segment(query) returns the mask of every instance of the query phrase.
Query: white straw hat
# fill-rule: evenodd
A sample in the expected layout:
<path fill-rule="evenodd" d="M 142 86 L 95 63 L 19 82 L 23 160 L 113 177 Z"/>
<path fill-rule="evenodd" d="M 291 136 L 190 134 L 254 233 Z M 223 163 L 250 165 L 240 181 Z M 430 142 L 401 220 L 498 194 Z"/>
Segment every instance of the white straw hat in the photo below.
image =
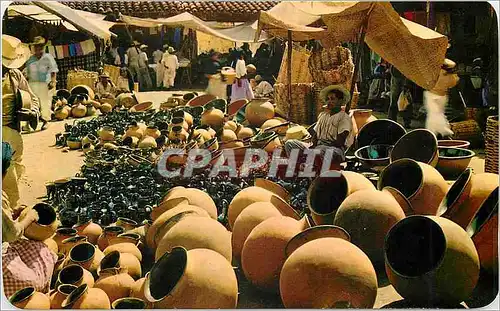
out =
<path fill-rule="evenodd" d="M 16 69 L 22 66 L 28 59 L 32 55 L 28 45 L 24 44 L 18 39 L 12 36 L 6 35 L 2 35 L 2 63 L 6 68 Z"/>

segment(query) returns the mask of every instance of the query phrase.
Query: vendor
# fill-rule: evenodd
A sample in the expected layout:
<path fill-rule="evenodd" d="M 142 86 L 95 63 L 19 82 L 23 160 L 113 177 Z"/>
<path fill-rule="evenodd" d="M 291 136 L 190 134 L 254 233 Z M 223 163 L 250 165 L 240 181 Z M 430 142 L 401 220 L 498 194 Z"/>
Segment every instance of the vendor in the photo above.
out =
<path fill-rule="evenodd" d="M 263 80 L 262 76 L 258 75 L 256 76 L 255 77 L 255 83 L 256 85 L 254 89 L 254 93 L 255 97 L 259 98 L 260 97 L 272 97 L 274 93 L 274 89 L 272 85 L 268 82 L 264 80 Z"/>
<path fill-rule="evenodd" d="M 34 222 L 38 220 L 39 216 L 35 209 L 30 209 L 25 215 L 22 220 L 15 220 L 20 212 L 10 205 L 8 195 L 2 190 L 2 262 L 3 290 L 5 295 L 9 297 L 19 290 L 26 287 L 32 286 L 37 291 L 44 293 L 48 292 L 57 257 L 43 242 L 29 240 L 22 238 L 25 229 Z M 5 180 L 6 173 L 11 163 L 13 151 L 8 143 L 2 142 L 2 179 Z"/>
<path fill-rule="evenodd" d="M 116 91 L 114 86 L 113 86 L 108 73 L 104 72 L 99 76 L 100 81 L 97 83 L 96 90 L 96 96 L 100 99 L 111 99 L 115 98 Z"/>
<path fill-rule="evenodd" d="M 345 151 L 350 147 L 353 142 L 353 128 L 352 121 L 348 114 L 342 111 L 342 106 L 347 104 L 350 100 L 350 94 L 345 88 L 339 85 L 332 85 L 323 89 L 320 94 L 321 100 L 326 104 L 325 111 L 321 112 L 314 128 L 314 133 L 312 139 L 312 143 L 307 143 L 296 139 L 287 140 L 285 144 L 285 150 L 288 156 L 293 149 L 303 150 L 307 148 L 315 148 L 321 150 L 321 155 L 324 156 L 325 151 L 329 149 L 333 152 L 333 156 L 332 161 L 339 164 L 345 161 Z"/>
<path fill-rule="evenodd" d="M 231 98 L 231 102 L 242 99 L 252 100 L 254 97 L 254 95 L 248 79 L 247 74 L 246 63 L 245 63 L 243 51 L 237 49 L 236 55 L 238 58 L 235 69 L 236 73 L 236 80 L 232 85 Z"/>
<path fill-rule="evenodd" d="M 163 87 L 167 89 L 174 87 L 175 80 L 177 69 L 179 68 L 179 64 L 177 56 L 175 55 L 175 51 L 173 47 L 168 47 L 167 51 L 163 55 L 161 62 L 161 64 L 163 67 Z"/>
<path fill-rule="evenodd" d="M 149 70 L 149 63 L 148 65 L 149 60 L 146 52 L 148 47 L 148 46 L 144 44 L 140 46 L 139 59 L 138 58 L 139 71 L 139 78 L 138 78 L 141 91 L 147 91 L 151 90 L 152 86 L 152 82 Z"/>
<path fill-rule="evenodd" d="M 218 52 L 212 51 L 210 55 L 211 59 L 210 60 L 205 67 L 205 75 L 208 79 L 208 86 L 206 90 L 206 93 L 217 97 L 223 99 L 227 99 L 227 93 L 226 84 L 222 81 L 222 77 L 220 73 L 221 69 L 220 60 L 219 62 L 220 55 Z"/>
<path fill-rule="evenodd" d="M 131 73 L 126 67 L 122 67 L 121 69 L 120 67 L 120 75 L 119 75 L 116 87 L 116 95 L 118 95 L 121 93 L 127 93 L 131 92 L 132 89 L 133 91 L 134 81 Z"/>

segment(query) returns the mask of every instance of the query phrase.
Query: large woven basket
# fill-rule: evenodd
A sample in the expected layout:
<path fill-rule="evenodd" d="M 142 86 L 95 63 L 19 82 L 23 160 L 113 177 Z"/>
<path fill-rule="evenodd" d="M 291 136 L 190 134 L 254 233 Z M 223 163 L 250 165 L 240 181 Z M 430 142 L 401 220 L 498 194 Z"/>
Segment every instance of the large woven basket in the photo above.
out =
<path fill-rule="evenodd" d="M 472 145 L 478 145 L 483 141 L 483 137 L 481 129 L 478 123 L 474 119 L 465 121 L 450 123 L 450 129 L 454 132 L 453 139 L 460 140 L 465 140 L 471 142 Z"/>
<path fill-rule="evenodd" d="M 486 131 L 485 146 L 486 144 L 485 151 L 486 155 L 485 160 L 485 172 L 488 172 L 498 174 L 499 172 L 499 125 L 498 116 L 490 116 L 487 120 Z"/>
<path fill-rule="evenodd" d="M 292 83 L 312 83 L 313 81 L 307 65 L 309 58 L 311 54 L 306 48 L 300 46 L 294 45 L 292 47 L 292 61 L 291 65 L 292 75 Z M 279 73 L 276 82 L 279 83 L 288 83 L 288 75 L 287 77 L 288 67 L 287 63 L 288 57 L 288 49 L 286 48 L 283 56 L 281 65 Z"/>
<path fill-rule="evenodd" d="M 313 83 L 292 83 L 292 100 L 288 101 L 288 85 L 281 83 L 275 83 L 274 88 L 275 92 L 274 97 L 276 106 L 280 112 L 290 121 L 300 124 L 307 125 L 313 122 L 314 101 L 313 100 Z"/>
<path fill-rule="evenodd" d="M 308 61 L 308 66 L 314 83 L 322 85 L 340 84 L 343 85 L 348 89 L 350 89 L 352 78 L 354 71 L 354 65 L 351 53 L 348 48 L 337 46 L 337 47 L 326 49 L 312 53 Z"/>
<path fill-rule="evenodd" d="M 66 89 L 70 90 L 71 89 L 75 86 L 80 85 L 85 85 L 91 88 L 91 89 L 95 91 L 95 85 L 98 79 L 98 74 L 97 72 L 81 70 L 69 70 L 67 76 L 67 84 Z"/>
<path fill-rule="evenodd" d="M 112 84 L 117 85 L 118 81 L 118 77 L 120 76 L 120 67 L 115 66 L 111 65 L 104 65 L 104 71 L 108 73 L 110 77 L 110 80 L 114 83 Z"/>

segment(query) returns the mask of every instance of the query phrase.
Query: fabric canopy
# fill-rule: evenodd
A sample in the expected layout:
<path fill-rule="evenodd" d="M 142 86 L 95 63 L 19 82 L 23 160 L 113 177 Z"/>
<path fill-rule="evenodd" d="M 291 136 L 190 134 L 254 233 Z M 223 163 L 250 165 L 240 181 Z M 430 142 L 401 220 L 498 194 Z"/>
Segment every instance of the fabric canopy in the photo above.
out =
<path fill-rule="evenodd" d="M 45 10 L 35 5 L 9 5 L 7 9 L 8 11 L 8 16 L 23 16 L 30 19 L 42 22 L 43 21 L 53 22 L 60 21 L 63 26 L 67 29 L 71 31 L 79 31 L 73 25 L 63 20 L 59 17 L 53 14 L 49 13 Z"/>
<path fill-rule="evenodd" d="M 86 12 L 83 15 L 80 13 L 63 4 L 53 1 L 33 1 L 34 4 L 42 8 L 48 12 L 58 16 L 63 19 L 66 20 L 78 29 L 85 32 L 98 37 L 107 41 L 110 40 L 111 36 L 117 36 L 108 30 L 114 24 L 95 18 L 95 14 Z M 91 17 L 90 14 L 94 14 Z"/>
<path fill-rule="evenodd" d="M 388 2 L 309 2 L 281 2 L 269 11 L 261 12 L 259 20 L 258 31 L 265 30 L 268 34 L 285 38 L 288 30 L 292 30 L 292 39 L 298 41 L 314 39 L 321 40 L 325 46 L 337 45 L 341 42 L 346 42 L 355 40 L 364 21 L 369 13 L 368 24 L 366 31 L 365 41 L 372 50 L 392 64 L 409 79 L 425 89 L 430 89 L 436 84 L 448 45 L 447 37 L 423 26 L 401 18 Z M 312 23 L 322 22 L 327 28 L 311 27 Z"/>
<path fill-rule="evenodd" d="M 183 27 L 199 31 L 228 40 L 238 42 L 255 42 L 255 34 L 257 30 L 257 22 L 247 23 L 233 27 L 222 29 L 217 29 L 210 23 L 204 21 L 189 13 L 185 12 L 175 16 L 167 18 L 154 19 L 133 17 L 129 16 L 122 16 L 121 21 L 127 24 L 140 27 L 157 27 L 163 25 L 173 27 Z M 257 39 L 257 42 L 267 41 L 268 37 L 266 34 L 261 34 Z"/>

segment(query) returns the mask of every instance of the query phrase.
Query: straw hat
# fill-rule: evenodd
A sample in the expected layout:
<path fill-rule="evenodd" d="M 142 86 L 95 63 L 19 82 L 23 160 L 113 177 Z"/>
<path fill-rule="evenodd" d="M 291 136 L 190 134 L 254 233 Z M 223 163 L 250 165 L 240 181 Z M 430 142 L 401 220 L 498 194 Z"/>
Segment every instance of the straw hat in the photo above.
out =
<path fill-rule="evenodd" d="M 18 39 L 12 36 L 6 35 L 2 35 L 2 64 L 6 67 L 12 69 L 16 69 L 20 67 L 27 61 L 31 54 L 29 47 Z"/>
<path fill-rule="evenodd" d="M 106 72 L 104 72 L 100 74 L 99 77 L 100 78 L 108 78 L 109 80 L 110 77 L 108 73 Z"/>
<path fill-rule="evenodd" d="M 46 39 L 41 36 L 36 36 L 31 44 L 32 45 L 45 45 L 46 43 Z"/>
<path fill-rule="evenodd" d="M 256 82 L 259 82 L 263 80 L 261 75 L 256 75 L 254 79 L 255 79 Z"/>
<path fill-rule="evenodd" d="M 292 139 L 301 140 L 305 138 L 309 135 L 309 133 L 305 127 L 298 125 L 288 128 L 284 139 L 285 141 L 288 140 Z"/>
<path fill-rule="evenodd" d="M 339 85 L 331 85 L 322 89 L 319 96 L 320 100 L 324 103 L 326 103 L 327 96 L 330 92 L 335 90 L 339 91 L 343 93 L 344 97 L 339 103 L 340 106 L 346 105 L 350 100 L 350 94 L 343 86 Z"/>
<path fill-rule="evenodd" d="M 175 51 L 176 50 L 172 47 L 168 47 L 168 53 L 174 53 Z"/>
<path fill-rule="evenodd" d="M 250 71 L 255 72 L 256 70 L 256 69 L 255 65 L 251 64 L 248 64 L 246 67 L 247 71 Z"/>
<path fill-rule="evenodd" d="M 141 51 L 142 50 L 147 48 L 148 46 L 144 44 L 143 44 L 141 45 L 140 46 Z"/>

